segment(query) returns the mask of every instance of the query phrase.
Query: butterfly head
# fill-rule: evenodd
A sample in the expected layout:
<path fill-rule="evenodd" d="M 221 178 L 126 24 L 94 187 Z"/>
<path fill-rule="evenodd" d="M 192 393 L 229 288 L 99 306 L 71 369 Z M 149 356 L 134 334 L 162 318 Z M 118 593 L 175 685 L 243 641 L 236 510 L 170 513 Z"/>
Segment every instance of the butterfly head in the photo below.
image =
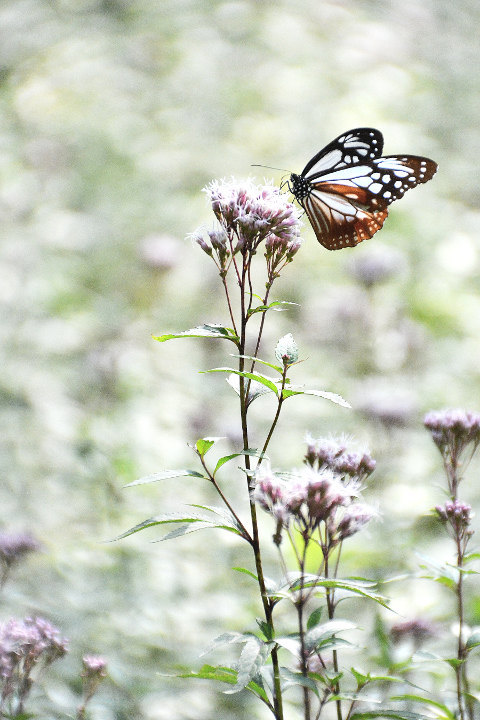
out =
<path fill-rule="evenodd" d="M 297 201 L 301 204 L 303 199 L 309 195 L 311 191 L 311 183 L 302 176 L 295 173 L 290 174 L 290 180 L 288 184 L 290 192 L 293 194 Z"/>

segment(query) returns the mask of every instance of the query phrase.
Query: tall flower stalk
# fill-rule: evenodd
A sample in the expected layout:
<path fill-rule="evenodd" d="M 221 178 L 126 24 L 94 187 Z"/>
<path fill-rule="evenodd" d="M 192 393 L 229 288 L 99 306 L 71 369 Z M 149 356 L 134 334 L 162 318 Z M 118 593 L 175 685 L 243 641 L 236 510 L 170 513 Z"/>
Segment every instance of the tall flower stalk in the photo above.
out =
<path fill-rule="evenodd" d="M 338 578 L 342 543 L 367 525 L 375 513 L 360 499 L 364 483 L 376 465 L 368 453 L 355 453 L 342 441 L 309 439 L 303 468 L 286 473 L 274 472 L 267 454 L 286 400 L 305 393 L 349 408 L 348 402 L 334 393 L 292 384 L 290 377 L 299 362 L 299 350 L 291 332 L 278 340 L 272 360 L 259 357 L 265 325 L 270 310 L 289 304 L 270 299 L 273 285 L 301 248 L 299 212 L 276 187 L 233 182 L 213 182 L 205 189 L 218 224 L 213 229 L 196 231 L 191 237 L 215 264 L 224 290 L 229 325 L 207 323 L 189 330 L 155 337 L 160 343 L 176 338 L 200 337 L 227 340 L 235 345 L 235 366 L 214 368 L 206 372 L 226 373 L 228 382 L 237 395 L 242 444 L 235 452 L 212 463 L 208 454 L 219 438 L 199 438 L 193 446 L 202 470 L 166 470 L 130 484 L 137 484 L 177 476 L 203 477 L 217 492 L 223 507 L 193 506 L 186 511 L 150 517 L 119 537 L 124 537 L 148 527 L 171 523 L 180 524 L 164 537 L 176 537 L 200 527 L 218 527 L 236 535 L 249 545 L 255 571 L 241 569 L 256 579 L 263 616 L 256 621 L 261 632 L 223 633 L 209 649 L 225 643 L 242 645 L 240 656 L 233 668 L 207 666 L 185 676 L 220 680 L 232 686 L 228 692 L 250 689 L 269 709 L 276 720 L 285 720 L 284 691 L 293 685 L 300 689 L 304 720 L 318 720 L 328 703 L 335 702 L 338 720 L 349 717 L 357 700 L 355 695 L 344 715 L 340 690 L 341 674 L 338 652 L 344 641 L 337 635 L 351 628 L 353 623 L 337 618 L 337 590 L 382 602 L 371 583 Z M 235 458 L 243 458 L 243 479 L 249 510 L 247 519 L 235 508 L 219 476 L 220 470 Z M 260 541 L 258 507 L 267 512 L 274 520 L 273 542 L 279 552 L 280 574 L 275 582 L 266 579 L 264 571 L 264 549 Z M 263 436 L 250 424 L 250 405 L 268 392 L 275 397 L 275 408 Z M 277 605 L 288 599 L 296 612 L 296 633 L 286 636 L 277 630 Z M 293 668 L 286 668 L 281 657 L 293 655 Z M 311 563 L 321 558 L 317 568 L 311 573 Z M 256 287 L 263 271 L 262 290 Z M 287 569 L 293 558 L 296 570 Z M 287 553 L 284 548 L 285 537 L 290 547 Z"/>
<path fill-rule="evenodd" d="M 424 423 L 441 454 L 447 482 L 447 491 L 450 499 L 442 505 L 437 505 L 435 509 L 437 516 L 446 528 L 454 544 L 457 572 L 453 587 L 456 597 L 458 625 L 456 659 L 452 664 L 455 671 L 458 714 L 460 720 L 473 720 L 474 714 L 473 703 L 467 671 L 469 650 L 477 644 L 467 637 L 465 621 L 465 566 L 469 559 L 467 551 L 473 532 L 471 528 L 472 514 L 472 507 L 459 499 L 459 488 L 465 468 L 480 444 L 480 414 L 458 410 L 432 411 L 426 415 Z"/>

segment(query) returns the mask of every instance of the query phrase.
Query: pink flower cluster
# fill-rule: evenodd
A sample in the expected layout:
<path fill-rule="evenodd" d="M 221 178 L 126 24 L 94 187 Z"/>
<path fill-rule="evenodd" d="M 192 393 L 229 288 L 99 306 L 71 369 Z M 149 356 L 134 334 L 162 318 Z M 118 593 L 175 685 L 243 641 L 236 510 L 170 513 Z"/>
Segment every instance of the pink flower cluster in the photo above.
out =
<path fill-rule="evenodd" d="M 356 533 L 371 520 L 375 512 L 365 504 L 358 501 L 360 485 L 357 479 L 351 479 L 347 482 L 328 468 L 319 470 L 307 466 L 298 471 L 288 475 L 275 474 L 267 464 L 261 466 L 257 473 L 253 496 L 254 501 L 273 516 L 284 527 L 288 527 L 292 521 L 305 537 L 310 536 L 323 522 L 328 530 L 331 544 L 335 544 Z"/>
<path fill-rule="evenodd" d="M 271 253 L 272 237 L 276 237 L 284 246 L 285 251 L 296 252 L 300 246 L 299 233 L 300 222 L 298 209 L 280 193 L 279 189 L 271 185 L 255 185 L 252 181 L 238 182 L 232 179 L 231 181 L 213 181 L 205 189 L 215 214 L 223 229 L 227 232 L 234 230 L 238 241 L 237 250 L 245 246 L 256 248 L 260 242 L 268 240 Z"/>
<path fill-rule="evenodd" d="M 430 431 L 433 440 L 443 455 L 458 456 L 468 445 L 472 444 L 474 452 L 480 443 L 480 413 L 467 411 L 460 409 L 448 409 L 439 411 L 432 411 L 427 414 L 424 419 L 424 425 Z"/>
<path fill-rule="evenodd" d="M 30 674 L 34 668 L 41 665 L 44 667 L 66 654 L 68 648 L 66 639 L 62 637 L 59 630 L 49 622 L 41 618 L 34 618 L 28 617 L 22 620 L 12 618 L 0 627 L 0 677 L 2 685 L 1 706 L 3 708 L 6 700 L 15 695 L 20 706 L 31 688 Z"/>

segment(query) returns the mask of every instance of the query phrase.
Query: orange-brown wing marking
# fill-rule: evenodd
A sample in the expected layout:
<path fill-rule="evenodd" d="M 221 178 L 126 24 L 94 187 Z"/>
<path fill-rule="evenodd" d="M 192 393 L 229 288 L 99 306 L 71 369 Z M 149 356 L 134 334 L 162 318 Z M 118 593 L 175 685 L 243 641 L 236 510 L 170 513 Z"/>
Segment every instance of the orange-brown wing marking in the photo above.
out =
<path fill-rule="evenodd" d="M 315 183 L 308 197 L 303 200 L 303 205 L 318 240 L 323 246 L 330 250 L 340 249 L 344 247 L 352 247 L 364 240 L 372 237 L 382 226 L 388 214 L 385 202 L 378 198 L 372 197 L 368 191 L 362 188 L 326 183 Z"/>

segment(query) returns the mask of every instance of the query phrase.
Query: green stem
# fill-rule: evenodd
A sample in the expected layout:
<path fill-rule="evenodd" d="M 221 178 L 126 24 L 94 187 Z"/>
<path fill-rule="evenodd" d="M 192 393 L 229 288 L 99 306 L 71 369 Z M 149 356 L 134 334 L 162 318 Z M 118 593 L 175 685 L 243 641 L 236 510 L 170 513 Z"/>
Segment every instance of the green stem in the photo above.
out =
<path fill-rule="evenodd" d="M 273 638 L 274 636 L 273 605 L 267 593 L 263 571 L 256 507 L 250 496 L 251 466 L 249 455 L 245 455 L 245 466 L 247 473 L 247 487 L 250 499 L 250 511 L 252 527 L 252 548 L 254 553 L 255 565 L 266 623 L 270 626 Z M 271 653 L 274 683 L 273 700 L 275 720 L 283 720 L 283 706 L 278 653 L 278 647 L 274 646 Z M 245 362 L 244 357 L 245 352 L 247 315 L 245 307 L 245 290 L 246 268 L 244 263 L 240 290 L 241 298 L 241 329 L 240 344 L 239 371 L 243 373 Z M 247 400 L 245 384 L 245 378 L 240 375 L 239 380 L 241 422 L 242 426 L 243 446 L 244 450 L 249 450 L 249 445 L 247 415 Z"/>

